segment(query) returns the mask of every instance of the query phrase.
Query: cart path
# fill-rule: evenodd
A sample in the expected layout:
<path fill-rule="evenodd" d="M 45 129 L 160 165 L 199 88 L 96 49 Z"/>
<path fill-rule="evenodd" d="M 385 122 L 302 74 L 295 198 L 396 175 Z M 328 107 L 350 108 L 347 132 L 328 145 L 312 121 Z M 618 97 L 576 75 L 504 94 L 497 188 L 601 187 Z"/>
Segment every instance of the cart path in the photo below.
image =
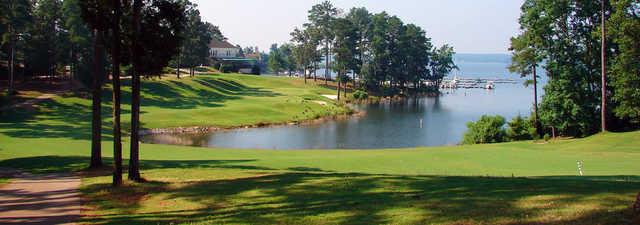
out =
<path fill-rule="evenodd" d="M 81 208 L 82 204 L 79 189 L 81 181 L 79 176 L 68 174 L 58 174 L 36 175 L 25 173 L 17 173 L 11 178 L 9 183 L 0 185 L 0 224 L 74 224 L 81 216 Z"/>
<path fill-rule="evenodd" d="M 38 103 L 42 101 L 52 99 L 57 96 L 58 93 L 46 93 L 48 94 L 43 94 L 33 99 L 28 100 L 23 102 L 17 103 L 13 105 L 3 106 L 5 107 L 0 107 L 0 111 L 5 111 L 14 108 L 27 108 L 32 107 Z"/>

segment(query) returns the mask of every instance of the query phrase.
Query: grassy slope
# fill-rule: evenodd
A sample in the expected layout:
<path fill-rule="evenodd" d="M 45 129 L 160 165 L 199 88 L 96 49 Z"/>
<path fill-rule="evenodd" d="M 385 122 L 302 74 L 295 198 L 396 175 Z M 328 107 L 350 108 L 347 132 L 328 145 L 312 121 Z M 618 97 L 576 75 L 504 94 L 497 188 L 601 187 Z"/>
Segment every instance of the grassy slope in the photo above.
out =
<path fill-rule="evenodd" d="M 289 151 L 213 149 L 142 144 L 143 175 L 152 182 L 115 190 L 109 187 L 110 177 L 99 173 L 90 174 L 85 178 L 83 191 L 91 198 L 95 211 L 84 222 L 102 224 L 146 224 L 192 222 L 196 224 L 222 223 L 342 224 L 347 223 L 446 224 L 450 223 L 525 224 L 620 224 L 631 218 L 629 206 L 640 187 L 640 132 L 598 135 L 588 138 L 541 144 L 526 142 L 484 145 L 411 149 L 355 151 L 351 150 Z M 231 76 L 215 76 L 198 78 L 145 83 L 144 119 L 145 127 L 164 127 L 193 125 L 199 122 L 217 126 L 233 126 L 257 122 L 294 120 L 295 113 L 305 109 L 293 99 L 321 99 L 316 93 L 328 91 L 317 87 L 309 90 L 300 88 L 299 81 L 282 78 Z M 39 172 L 79 170 L 87 165 L 89 149 L 89 101 L 80 98 L 67 97 L 45 102 L 37 111 L 5 113 L 0 120 L 0 167 L 13 167 Z M 576 160 L 584 161 L 586 176 L 577 178 Z M 316 112 L 329 114 L 340 108 L 315 108 Z M 110 161 L 110 143 L 104 142 L 104 156 Z M 292 105 L 290 111 L 274 110 L 287 107 L 278 104 Z M 244 92 L 227 86 L 231 81 Z M 310 107 L 320 107 L 314 102 L 305 102 Z M 237 111 L 229 116 L 227 110 Z"/>
<path fill-rule="evenodd" d="M 328 101 L 318 94 L 332 93 L 331 91 L 314 85 L 306 86 L 298 79 L 292 79 L 284 77 L 265 77 L 245 75 L 205 75 L 192 79 L 186 78 L 181 80 L 173 79 L 146 83 L 143 88 L 143 103 L 145 113 L 140 117 L 145 128 L 162 128 L 184 126 L 214 126 L 229 127 L 255 124 L 305 120 L 345 112 L 345 109 L 331 104 L 326 107 L 312 101 L 317 100 Z"/>

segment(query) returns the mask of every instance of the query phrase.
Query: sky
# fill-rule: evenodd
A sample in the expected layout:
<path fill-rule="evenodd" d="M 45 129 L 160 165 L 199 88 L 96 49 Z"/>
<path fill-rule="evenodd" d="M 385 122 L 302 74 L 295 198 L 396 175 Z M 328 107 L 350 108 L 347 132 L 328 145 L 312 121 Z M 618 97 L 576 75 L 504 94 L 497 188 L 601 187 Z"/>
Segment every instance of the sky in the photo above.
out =
<path fill-rule="evenodd" d="M 345 11 L 353 7 L 366 7 L 370 12 L 375 13 L 385 11 L 392 15 L 396 15 L 406 23 L 413 23 L 423 28 L 436 46 L 447 44 L 452 45 L 457 53 L 508 53 L 509 39 L 518 33 L 518 18 L 523 0 L 333 0 L 332 3 Z M 307 12 L 313 5 L 321 2 L 321 0 L 192 0 L 198 7 L 204 20 L 218 26 L 232 44 L 238 44 L 243 47 L 250 46 L 258 46 L 261 51 L 268 51 L 269 46 L 274 43 L 283 43 L 290 40 L 290 33 L 295 27 L 299 27 L 307 21 Z"/>

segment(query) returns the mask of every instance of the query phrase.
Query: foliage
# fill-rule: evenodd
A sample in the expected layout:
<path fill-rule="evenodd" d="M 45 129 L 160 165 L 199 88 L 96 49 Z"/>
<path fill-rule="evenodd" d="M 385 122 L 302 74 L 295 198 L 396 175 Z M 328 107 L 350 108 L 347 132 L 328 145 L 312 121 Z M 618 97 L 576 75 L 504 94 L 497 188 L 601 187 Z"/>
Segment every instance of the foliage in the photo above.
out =
<path fill-rule="evenodd" d="M 342 10 L 335 8 L 330 2 L 326 1 L 312 7 L 309 13 L 309 24 L 304 24 L 302 30 L 297 28 L 292 33 L 292 40 L 297 44 L 295 51 L 298 67 L 306 69 L 320 61 L 317 48 L 324 53 L 325 68 L 330 68 L 338 73 L 339 77 L 344 77 L 348 74 L 352 74 L 352 80 L 357 81 L 369 91 L 376 93 L 398 93 L 407 88 L 413 88 L 417 90 L 433 90 L 433 88 L 421 87 L 426 83 L 430 84 L 437 89 L 439 81 L 451 71 L 457 68 L 453 61 L 453 48 L 446 45 L 438 49 L 433 47 L 430 40 L 423 29 L 413 24 L 405 24 L 396 16 L 389 15 L 385 12 L 374 14 L 369 13 L 366 8 L 352 8 L 343 16 L 337 16 Z M 329 50 L 333 53 L 333 57 L 329 57 Z"/>
<path fill-rule="evenodd" d="M 522 6 L 522 13 L 520 17 L 521 34 L 517 37 L 512 38 L 513 63 L 510 69 L 525 76 L 531 74 L 537 63 L 544 62 L 543 68 L 549 77 L 548 83 L 544 88 L 545 94 L 540 105 L 540 118 L 545 127 L 554 127 L 560 135 L 575 136 L 583 136 L 592 134 L 600 130 L 600 126 L 601 102 L 601 51 L 605 51 L 607 58 L 608 77 L 611 82 L 605 87 L 608 105 L 605 119 L 610 122 L 614 120 L 612 110 L 619 119 L 632 121 L 637 117 L 638 89 L 638 56 L 637 52 L 638 1 L 631 0 L 611 1 L 586 1 L 572 0 L 568 1 L 526 0 Z M 607 40 L 607 44 L 602 50 L 601 43 L 601 4 L 611 33 Z M 628 122 L 609 123 L 613 130 L 628 126 Z"/>
<path fill-rule="evenodd" d="M 346 76 L 347 71 L 354 71 L 359 63 L 356 57 L 357 52 L 356 45 L 356 31 L 353 25 L 350 20 L 343 18 L 338 18 L 334 20 L 333 29 L 335 33 L 334 56 L 334 70 L 338 72 L 338 76 L 341 77 Z"/>
<path fill-rule="evenodd" d="M 32 13 L 33 19 L 33 23 L 28 24 L 27 32 L 30 34 L 25 36 L 25 55 L 24 57 L 26 74 L 53 76 L 56 74 L 56 67 L 66 65 L 69 59 L 68 54 L 69 40 L 67 37 L 66 30 L 62 28 L 63 23 L 61 13 L 62 1 L 56 0 L 40 0 L 35 6 Z"/>
<path fill-rule="evenodd" d="M 322 51 L 324 52 L 325 70 L 325 80 L 329 80 L 331 64 L 330 63 L 331 55 L 330 57 L 331 47 L 332 43 L 335 36 L 333 29 L 333 23 L 335 19 L 339 13 L 339 10 L 329 1 L 324 1 L 321 3 L 313 6 L 308 12 L 308 20 L 310 21 L 310 25 L 316 32 L 312 32 L 315 36 L 314 39 L 323 41 Z"/>
<path fill-rule="evenodd" d="M 615 58 L 612 70 L 612 85 L 615 89 L 612 96 L 614 101 L 618 104 L 614 110 L 616 115 L 621 118 L 630 120 L 637 125 L 640 124 L 640 3 L 636 0 L 618 0 L 613 2 L 616 8 L 608 23 L 613 41 L 618 44 L 619 53 Z"/>
<path fill-rule="evenodd" d="M 174 58 L 171 64 L 175 65 L 180 64 L 179 67 L 184 67 L 193 68 L 197 66 L 207 64 L 209 55 L 209 44 L 213 38 L 220 38 L 221 33 L 216 27 L 201 20 L 201 16 L 196 4 L 187 1 L 181 3 L 185 9 L 184 31 L 180 35 L 183 40 L 180 44 L 180 51 Z"/>
<path fill-rule="evenodd" d="M 529 140 L 534 139 L 538 137 L 536 133 L 534 122 L 531 118 L 523 117 L 519 115 L 508 122 L 508 127 L 506 131 L 506 140 L 511 141 Z"/>
<path fill-rule="evenodd" d="M 292 51 L 293 62 L 292 60 L 293 67 L 297 67 L 297 69 L 302 69 L 306 79 L 306 72 L 313 67 L 314 62 L 319 61 L 317 52 L 316 50 L 317 42 L 314 38 L 314 33 L 315 31 L 311 28 L 309 28 L 302 30 L 295 28 L 291 34 L 294 45 Z"/>
<path fill-rule="evenodd" d="M 261 74 L 261 70 L 259 65 L 258 64 L 254 64 L 253 66 L 252 64 L 251 70 L 251 74 L 255 75 L 259 75 Z"/>
<path fill-rule="evenodd" d="M 208 22 L 205 22 L 207 33 L 211 34 L 211 37 L 214 39 L 222 41 L 224 41 L 228 39 L 224 36 L 219 28 L 219 26 L 214 25 Z"/>
<path fill-rule="evenodd" d="M 371 30 L 371 15 L 367 9 L 363 7 L 358 8 L 354 8 L 350 9 L 348 14 L 346 15 L 346 19 L 348 19 L 354 27 L 356 34 L 355 38 L 356 40 L 356 48 L 358 53 L 356 56 L 356 60 L 361 64 L 355 66 L 353 73 L 359 75 L 362 80 L 362 74 L 364 71 L 365 64 L 369 62 L 369 57 L 367 52 L 370 44 L 369 39 L 370 34 Z"/>
<path fill-rule="evenodd" d="M 360 90 L 356 90 L 353 94 L 354 99 L 359 100 L 364 100 L 368 99 L 368 93 L 366 91 Z"/>
<path fill-rule="evenodd" d="M 228 73 L 233 72 L 234 67 L 232 66 L 234 65 L 228 64 L 220 64 L 219 71 L 223 73 Z"/>
<path fill-rule="evenodd" d="M 91 71 L 93 64 L 93 49 L 92 42 L 94 37 L 86 24 L 81 17 L 81 6 L 78 0 L 64 0 L 62 6 L 62 19 L 68 36 L 69 44 L 69 55 L 71 67 L 71 70 L 73 77 L 88 86 L 93 82 L 94 77 Z"/>
<path fill-rule="evenodd" d="M 272 44 L 268 58 L 268 68 L 277 75 L 282 71 L 287 69 L 288 67 L 287 63 L 288 58 L 289 58 L 287 54 L 291 53 L 286 51 L 288 51 L 288 47 L 283 48 L 279 48 L 277 44 Z"/>
<path fill-rule="evenodd" d="M 506 136 L 506 132 L 504 127 L 505 123 L 504 117 L 500 116 L 493 116 L 483 115 L 478 121 L 474 122 L 468 122 L 467 125 L 468 129 L 464 135 L 463 144 L 477 144 L 494 143 L 503 142 Z"/>
<path fill-rule="evenodd" d="M 450 71 L 458 68 L 453 61 L 453 56 L 455 53 L 452 47 L 446 44 L 438 48 L 433 50 L 433 54 L 432 63 L 430 64 L 432 73 L 430 79 L 435 82 L 438 87 L 442 80 Z"/>
<path fill-rule="evenodd" d="M 290 43 L 286 43 L 279 46 L 278 51 L 280 59 L 279 59 L 282 69 L 287 70 L 290 76 L 295 69 L 296 71 L 295 57 L 293 53 L 294 46 Z"/>

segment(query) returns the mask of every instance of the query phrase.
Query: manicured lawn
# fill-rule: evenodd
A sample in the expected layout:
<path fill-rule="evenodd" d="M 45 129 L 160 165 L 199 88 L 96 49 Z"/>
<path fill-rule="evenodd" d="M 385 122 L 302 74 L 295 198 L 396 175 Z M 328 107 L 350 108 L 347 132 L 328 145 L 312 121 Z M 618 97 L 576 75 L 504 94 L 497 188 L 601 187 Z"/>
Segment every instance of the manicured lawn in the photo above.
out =
<path fill-rule="evenodd" d="M 90 200 L 91 209 L 82 222 L 92 224 L 376 224 L 382 223 L 401 224 L 628 224 L 634 219 L 630 207 L 640 187 L 640 132 L 600 134 L 587 138 L 544 143 L 522 142 L 488 145 L 458 146 L 427 148 L 375 150 L 325 150 L 291 151 L 214 149 L 142 144 L 142 174 L 149 182 L 116 189 L 110 187 L 109 171 L 84 172 L 83 191 Z M 144 84 L 143 123 L 148 128 L 198 125 L 233 126 L 263 122 L 289 121 L 308 116 L 299 112 L 310 106 L 315 116 L 344 112 L 343 108 L 331 105 L 326 107 L 305 99 L 329 101 L 317 94 L 333 92 L 321 87 L 304 88 L 298 79 L 233 75 L 216 75 L 148 82 Z M 85 99 L 68 96 L 44 102 L 37 109 L 7 112 L 0 116 L 0 167 L 12 167 L 40 173 L 83 170 L 89 159 L 90 102 Z M 108 164 L 111 159 L 111 142 L 104 141 L 102 151 Z M 578 176 L 576 161 L 583 161 L 585 176 Z M 109 132 L 109 120 L 105 118 L 105 132 Z M 104 116 L 109 115 L 109 108 L 105 106 Z"/>

